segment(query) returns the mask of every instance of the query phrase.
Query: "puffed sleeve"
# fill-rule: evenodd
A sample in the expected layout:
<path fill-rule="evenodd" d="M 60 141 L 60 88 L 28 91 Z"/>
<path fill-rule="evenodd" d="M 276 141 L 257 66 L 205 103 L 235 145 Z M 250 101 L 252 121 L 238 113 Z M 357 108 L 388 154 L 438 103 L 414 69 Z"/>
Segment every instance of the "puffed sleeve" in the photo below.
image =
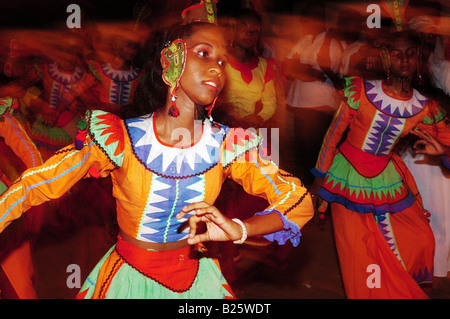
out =
<path fill-rule="evenodd" d="M 222 159 L 225 175 L 243 186 L 244 190 L 250 194 L 264 198 L 268 201 L 269 205 L 264 211 L 256 212 L 256 215 L 262 215 L 272 213 L 277 213 L 281 218 L 284 224 L 284 229 L 275 233 L 269 234 L 264 236 L 267 240 L 276 241 L 280 244 L 285 244 L 289 239 L 295 247 L 299 244 L 301 234 L 300 230 L 312 217 L 314 213 L 311 197 L 307 190 L 300 180 L 292 175 L 280 169 L 271 161 L 264 159 L 266 151 L 258 135 L 248 130 L 238 129 L 231 129 L 228 133 L 225 139 Z"/>
<path fill-rule="evenodd" d="M 362 80 L 360 77 L 345 78 L 344 96 L 343 100 L 340 104 L 339 108 L 335 114 L 331 123 L 325 135 L 319 154 L 315 167 L 310 171 L 317 177 L 324 177 L 326 173 L 331 166 L 334 158 L 337 152 L 337 146 L 342 137 L 342 136 L 352 120 L 355 113 L 359 108 L 359 100 L 361 92 Z"/>
<path fill-rule="evenodd" d="M 446 167 L 450 167 L 450 126 L 448 118 L 446 113 L 444 109 L 434 100 L 430 100 L 429 104 L 428 102 L 427 114 L 422 122 L 418 124 L 416 128 L 427 131 L 429 133 L 439 142 L 446 148 L 445 154 L 441 156 L 443 163 Z"/>
<path fill-rule="evenodd" d="M 100 113 L 102 114 L 90 114 L 85 137 L 80 145 L 70 145 L 57 152 L 42 165 L 24 171 L 20 178 L 7 189 L 0 197 L 0 232 L 4 230 L 13 220 L 18 218 L 26 211 L 32 207 L 62 196 L 79 180 L 89 177 L 105 177 L 113 170 L 119 167 L 123 160 L 123 152 L 117 151 L 123 137 L 123 128 L 117 118 L 110 114 Z M 122 135 L 118 133 L 122 129 Z"/>

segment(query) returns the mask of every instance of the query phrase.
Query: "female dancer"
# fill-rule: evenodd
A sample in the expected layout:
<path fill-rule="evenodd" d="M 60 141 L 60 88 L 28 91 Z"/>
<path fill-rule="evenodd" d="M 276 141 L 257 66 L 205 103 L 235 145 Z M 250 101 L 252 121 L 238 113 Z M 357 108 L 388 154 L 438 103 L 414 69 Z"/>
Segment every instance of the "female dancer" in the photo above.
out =
<path fill-rule="evenodd" d="M 393 154 L 392 150 L 398 139 L 418 127 L 435 135 L 440 142 L 449 138 L 449 130 L 445 123 L 445 114 L 437 104 L 413 89 L 413 80 L 417 74 L 419 42 L 414 33 L 407 31 L 393 33 L 387 47 L 389 65 L 387 69 L 388 81 L 363 80 L 357 77 L 347 79 L 343 100 L 324 139 L 317 163 L 313 171 L 316 177 L 315 188 L 321 199 L 317 199 L 318 204 L 323 200 L 330 203 L 336 242 L 346 294 L 350 298 L 427 298 L 419 284 L 432 282 L 433 272 L 434 239 L 414 180 L 399 156 Z M 345 131 L 347 134 L 345 140 L 340 142 Z"/>
<path fill-rule="evenodd" d="M 88 277 L 78 297 L 91 298 L 215 298 L 234 297 L 214 260 L 205 256 L 198 244 L 204 241 L 234 241 L 241 244 L 247 236 L 266 234 L 268 239 L 282 244 L 290 240 L 295 245 L 299 244 L 300 228 L 312 217 L 313 209 L 310 196 L 299 180 L 280 170 L 272 163 L 261 159 L 258 153 L 259 137 L 242 130 L 231 129 L 203 118 L 205 107 L 211 105 L 224 85 L 224 68 L 227 54 L 225 41 L 217 25 L 209 22 L 190 22 L 160 35 L 154 45 L 155 51 L 147 65 L 148 82 L 142 87 L 146 94 L 138 98 L 132 111 L 139 112 L 141 106 L 148 116 L 134 117 L 123 120 L 112 114 L 101 111 L 88 112 L 85 138 L 77 147 L 69 146 L 58 152 L 42 166 L 28 171 L 0 197 L 0 230 L 30 206 L 59 196 L 68 190 L 76 181 L 86 177 L 111 176 L 113 183 L 113 194 L 116 199 L 118 222 L 121 230 L 117 242 L 98 264 Z M 242 184 L 247 191 L 267 198 L 270 204 L 267 209 L 244 221 L 228 219 L 213 204 L 219 193 L 221 184 L 227 178 L 232 178 Z M 205 223 L 207 232 L 199 233 L 199 223 Z"/>

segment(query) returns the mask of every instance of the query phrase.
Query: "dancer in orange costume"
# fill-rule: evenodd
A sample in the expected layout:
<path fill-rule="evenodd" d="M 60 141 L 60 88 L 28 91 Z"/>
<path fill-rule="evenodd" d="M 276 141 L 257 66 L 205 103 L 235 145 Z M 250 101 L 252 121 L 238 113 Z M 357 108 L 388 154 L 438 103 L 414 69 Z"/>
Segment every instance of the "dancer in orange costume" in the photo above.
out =
<path fill-rule="evenodd" d="M 247 131 L 228 128 L 204 117 L 224 85 L 224 68 L 227 52 L 221 29 L 209 19 L 211 10 L 203 11 L 204 5 L 211 9 L 212 2 L 208 0 L 185 11 L 183 16 L 190 21 L 163 33 L 154 47 L 148 66 L 153 76 L 143 92 L 152 95 L 144 95 L 131 110 L 140 115 L 128 117 L 124 120 L 110 113 L 99 111 L 88 112 L 84 139 L 79 135 L 81 144 L 71 145 L 59 151 L 42 166 L 28 171 L 0 197 L 0 229 L 2 230 L 29 207 L 62 195 L 79 180 L 88 177 L 111 176 L 117 205 L 117 217 L 121 231 L 117 242 L 92 271 L 82 288 L 79 297 L 90 298 L 227 298 L 234 297 L 214 260 L 203 254 L 199 243 L 206 241 L 233 241 L 237 244 L 243 243 L 247 236 L 266 235 L 268 239 L 282 244 L 290 240 L 295 245 L 299 244 L 301 228 L 313 215 L 310 195 L 298 179 L 280 170 L 271 162 L 265 160 L 259 155 L 261 140 L 257 135 Z M 226 178 L 232 178 L 242 184 L 247 191 L 267 198 L 270 204 L 266 209 L 243 221 L 228 218 L 212 205 L 220 192 L 221 184 Z M 206 232 L 200 233 L 197 225 L 206 222 Z M 183 133 L 181 141 L 172 133 L 175 129 Z M 198 11 L 208 18 L 198 20 Z"/>
<path fill-rule="evenodd" d="M 400 157 L 391 152 L 398 139 L 418 127 L 435 135 L 438 140 L 448 146 L 450 131 L 445 122 L 445 113 L 435 102 L 419 93 L 412 85 L 417 75 L 418 55 L 418 38 L 413 32 L 403 31 L 391 34 L 386 56 L 388 80 L 365 80 L 358 77 L 346 79 L 344 98 L 324 139 L 317 163 L 313 171 L 316 177 L 313 193 L 317 191 L 318 205 L 323 200 L 330 203 L 336 242 L 346 294 L 350 298 L 427 298 L 419 284 L 431 283 L 433 271 L 434 238 L 415 181 Z M 372 265 L 379 267 L 379 280 L 377 285 L 371 284 L 369 278 Z M 346 140 L 340 141 L 347 128 L 348 132 Z"/>

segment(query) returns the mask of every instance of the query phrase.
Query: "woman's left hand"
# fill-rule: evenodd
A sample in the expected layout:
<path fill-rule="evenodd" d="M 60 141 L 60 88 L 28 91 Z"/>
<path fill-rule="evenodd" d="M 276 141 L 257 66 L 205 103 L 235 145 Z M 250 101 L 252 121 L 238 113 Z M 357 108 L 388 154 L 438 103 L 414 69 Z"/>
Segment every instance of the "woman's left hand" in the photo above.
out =
<path fill-rule="evenodd" d="M 207 241 L 221 241 L 236 240 L 240 239 L 243 233 L 242 227 L 237 223 L 225 216 L 214 206 L 210 205 L 205 202 L 197 202 L 183 207 L 181 211 L 176 216 L 177 219 L 181 219 L 188 213 L 193 211 L 195 213 L 189 219 L 189 226 L 190 228 L 188 242 L 190 244 L 195 244 Z M 196 234 L 198 227 L 198 223 L 203 222 L 206 224 L 206 232 L 200 234 Z"/>

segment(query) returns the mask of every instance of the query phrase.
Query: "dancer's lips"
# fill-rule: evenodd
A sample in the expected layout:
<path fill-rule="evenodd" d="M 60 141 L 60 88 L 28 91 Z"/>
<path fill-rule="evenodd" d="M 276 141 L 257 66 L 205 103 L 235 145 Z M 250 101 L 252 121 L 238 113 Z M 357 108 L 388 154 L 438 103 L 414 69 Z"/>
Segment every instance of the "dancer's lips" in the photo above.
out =
<path fill-rule="evenodd" d="M 204 83 L 217 89 L 218 88 L 218 84 L 216 82 L 212 81 L 205 81 Z"/>
<path fill-rule="evenodd" d="M 203 83 L 208 86 L 212 88 L 217 91 L 219 88 L 219 83 L 215 81 L 210 80 L 208 81 L 204 81 Z"/>
<path fill-rule="evenodd" d="M 404 71 L 408 71 L 410 69 L 409 65 L 403 65 L 402 67 L 401 65 L 401 70 Z"/>

